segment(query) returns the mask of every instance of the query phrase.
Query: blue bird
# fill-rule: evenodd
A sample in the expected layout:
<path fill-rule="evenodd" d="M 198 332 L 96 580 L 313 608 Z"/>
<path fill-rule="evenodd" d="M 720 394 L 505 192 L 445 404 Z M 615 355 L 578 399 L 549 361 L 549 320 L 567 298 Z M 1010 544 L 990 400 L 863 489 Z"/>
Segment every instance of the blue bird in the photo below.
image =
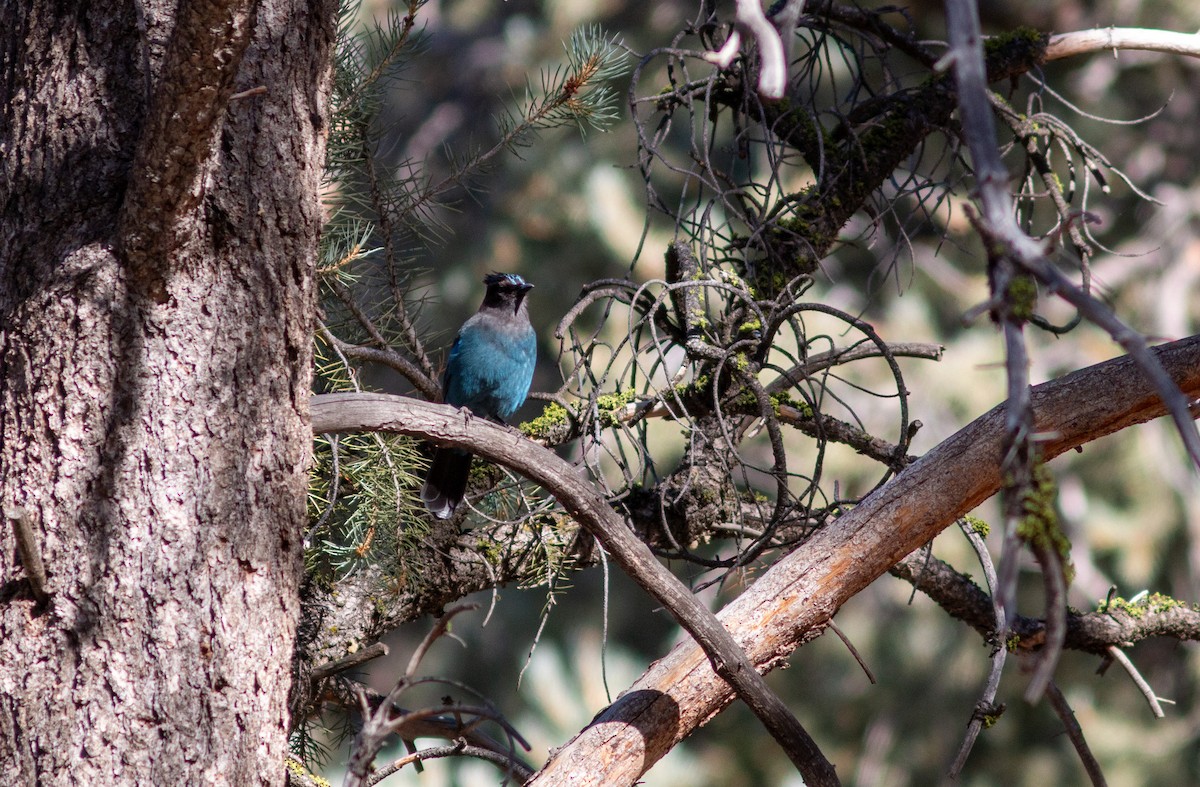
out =
<path fill-rule="evenodd" d="M 524 403 L 530 387 L 536 359 L 536 336 L 529 319 L 525 296 L 533 286 L 514 274 L 491 273 L 485 277 L 486 292 L 479 311 L 462 326 L 450 350 L 442 385 L 444 402 L 466 408 L 476 415 L 503 423 Z M 459 449 L 438 448 L 420 494 L 428 510 L 439 519 L 449 518 L 465 495 L 472 455 Z"/>

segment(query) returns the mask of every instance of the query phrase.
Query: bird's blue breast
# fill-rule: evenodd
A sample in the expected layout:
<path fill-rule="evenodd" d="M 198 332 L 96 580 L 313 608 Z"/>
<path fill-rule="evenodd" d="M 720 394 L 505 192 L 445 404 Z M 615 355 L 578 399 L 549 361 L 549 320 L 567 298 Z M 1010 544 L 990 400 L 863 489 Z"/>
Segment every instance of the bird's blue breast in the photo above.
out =
<path fill-rule="evenodd" d="M 536 336 L 531 326 L 486 319 L 491 315 L 477 314 L 464 324 L 450 351 L 444 381 L 445 402 L 461 407 L 468 407 L 477 415 L 506 420 L 523 404 L 530 388 L 536 357 Z"/>

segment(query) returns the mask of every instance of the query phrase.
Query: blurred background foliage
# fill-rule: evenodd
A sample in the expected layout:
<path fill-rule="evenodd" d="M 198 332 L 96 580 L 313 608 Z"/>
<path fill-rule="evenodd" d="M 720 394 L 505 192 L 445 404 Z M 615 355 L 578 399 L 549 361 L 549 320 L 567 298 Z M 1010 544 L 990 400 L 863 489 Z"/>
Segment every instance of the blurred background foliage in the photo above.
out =
<path fill-rule="evenodd" d="M 428 204 L 406 232 L 396 232 L 410 276 L 402 283 L 413 325 L 438 370 L 456 328 L 479 305 L 481 276 L 493 270 L 516 272 L 535 284 L 530 312 L 542 338 L 534 391 L 557 391 L 563 379 L 554 329 L 589 281 L 628 276 L 637 283 L 663 276 L 663 255 L 675 232 L 667 216 L 649 214 L 625 95 L 628 74 L 614 84 L 620 113 L 606 129 L 558 127 L 531 136 Z M 1153 337 L 1175 338 L 1195 333 L 1200 275 L 1200 95 L 1193 88 L 1200 62 L 1164 55 L 1123 51 L 1051 63 L 1041 77 L 1077 110 L 1047 95 L 1043 109 L 1064 119 L 1159 204 L 1149 203 L 1116 177 L 1108 194 L 1093 189 L 1087 208 L 1101 220 L 1091 230 L 1102 247 L 1091 262 L 1096 286 L 1130 325 Z M 565 62 L 564 45 L 579 28 L 594 24 L 638 54 L 667 45 L 697 14 L 695 2 L 603 0 L 431 0 L 418 10 L 411 45 L 392 66 L 377 104 L 363 110 L 376 133 L 372 154 L 379 171 L 414 182 L 439 183 L 475 151 L 490 149 L 502 133 L 496 119 L 507 117 L 542 71 Z M 844 606 L 836 620 L 880 681 L 872 685 L 838 639 L 827 635 L 799 650 L 770 680 L 852 785 L 923 785 L 940 781 L 957 748 L 988 669 L 988 651 L 977 635 L 897 579 L 886 576 Z M 1003 399 L 1003 344 L 985 317 L 964 326 L 963 315 L 988 297 L 984 257 L 961 209 L 961 190 L 922 223 L 907 222 L 911 200 L 882 222 L 861 214 L 842 230 L 842 241 L 823 259 L 805 298 L 861 317 L 889 342 L 933 342 L 946 347 L 940 362 L 901 359 L 913 418 L 922 422 L 908 453 L 919 455 Z M 484 609 L 455 621 L 462 647 L 443 639 L 425 665 L 487 694 L 535 746 L 529 760 L 538 764 L 608 703 L 604 682 L 615 695 L 679 636 L 670 619 L 617 571 L 591 570 L 561 578 L 554 588 L 506 589 L 479 597 Z M 1090 610 L 1114 588 L 1124 598 L 1148 588 L 1194 604 L 1200 597 L 1200 493 L 1171 424 L 1160 420 L 1102 440 L 1052 462 L 1077 573 L 1069 603 Z M 1171 700 L 1166 719 L 1154 720 L 1133 682 L 1116 668 L 1097 676 L 1098 658 L 1067 651 L 1057 678 L 1113 785 L 1200 784 L 1200 658 L 1196 646 L 1163 639 L 1140 643 L 1129 654 L 1160 697 Z M 1011 662 L 999 695 L 1009 710 L 978 742 L 960 782 L 967 785 L 1080 784 L 1087 781 L 1057 719 L 1045 704 L 1029 708 L 1019 699 L 1025 678 Z M 736 703 L 650 770 L 647 785 L 796 785 L 800 779 L 748 711 Z M 998 34 L 1025 24 L 1052 33 L 1113 25 L 1192 31 L 1200 28 L 1200 7 L 1189 0 L 1066 0 L 1055 2 L 981 3 L 985 33 Z M 1100 330 L 1084 325 L 1062 337 L 1030 330 L 1034 384 L 1120 353 Z M 390 777 L 388 784 L 495 784 L 501 779 L 489 764 L 446 760 Z M 847 450 L 827 457 L 823 477 L 860 493 L 877 480 L 880 467 Z M 385 692 L 427 627 L 415 622 L 392 635 L 393 656 L 371 664 L 368 682 Z M 942 4 L 921 1 L 903 8 L 922 40 L 945 38 Z M 934 542 L 934 553 L 969 573 L 975 559 L 956 528 Z M 363 371 L 362 386 L 399 393 L 414 392 L 405 378 L 372 365 Z M 356 11 L 359 25 L 402 11 L 381 0 L 368 0 Z M 739 577 L 702 591 L 715 609 L 737 594 Z M 1021 609 L 1040 617 L 1040 580 L 1030 575 Z M 1046 316 L 1061 324 L 1072 315 L 1046 300 Z M 520 416 L 535 417 L 545 403 L 531 398 Z M 707 578 L 698 568 L 677 564 L 685 579 Z M 349 178 L 339 189 L 363 188 L 365 180 Z M 998 522 L 991 502 L 976 513 Z M 346 757 L 332 755 L 329 776 Z"/>

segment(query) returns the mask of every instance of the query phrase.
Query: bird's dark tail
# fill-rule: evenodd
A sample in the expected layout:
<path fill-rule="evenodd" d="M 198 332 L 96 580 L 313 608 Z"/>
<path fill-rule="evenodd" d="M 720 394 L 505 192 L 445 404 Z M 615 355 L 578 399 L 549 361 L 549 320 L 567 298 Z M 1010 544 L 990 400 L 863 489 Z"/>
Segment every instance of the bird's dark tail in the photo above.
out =
<path fill-rule="evenodd" d="M 470 453 L 456 449 L 438 448 L 435 452 L 427 477 L 421 491 L 421 497 L 427 509 L 438 519 L 448 519 L 465 495 L 472 457 Z"/>

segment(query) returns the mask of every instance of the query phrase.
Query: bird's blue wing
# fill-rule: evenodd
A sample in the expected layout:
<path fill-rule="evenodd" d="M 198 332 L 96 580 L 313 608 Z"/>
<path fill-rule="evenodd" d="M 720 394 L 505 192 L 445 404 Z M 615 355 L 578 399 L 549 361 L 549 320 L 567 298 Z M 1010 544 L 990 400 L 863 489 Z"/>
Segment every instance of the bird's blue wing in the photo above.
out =
<path fill-rule="evenodd" d="M 515 331 L 507 326 L 496 328 L 485 321 L 472 319 L 464 326 L 451 349 L 443 382 L 445 400 L 453 405 L 468 407 L 479 415 L 505 421 L 525 401 L 532 378 L 536 355 L 536 336 L 531 328 Z"/>

